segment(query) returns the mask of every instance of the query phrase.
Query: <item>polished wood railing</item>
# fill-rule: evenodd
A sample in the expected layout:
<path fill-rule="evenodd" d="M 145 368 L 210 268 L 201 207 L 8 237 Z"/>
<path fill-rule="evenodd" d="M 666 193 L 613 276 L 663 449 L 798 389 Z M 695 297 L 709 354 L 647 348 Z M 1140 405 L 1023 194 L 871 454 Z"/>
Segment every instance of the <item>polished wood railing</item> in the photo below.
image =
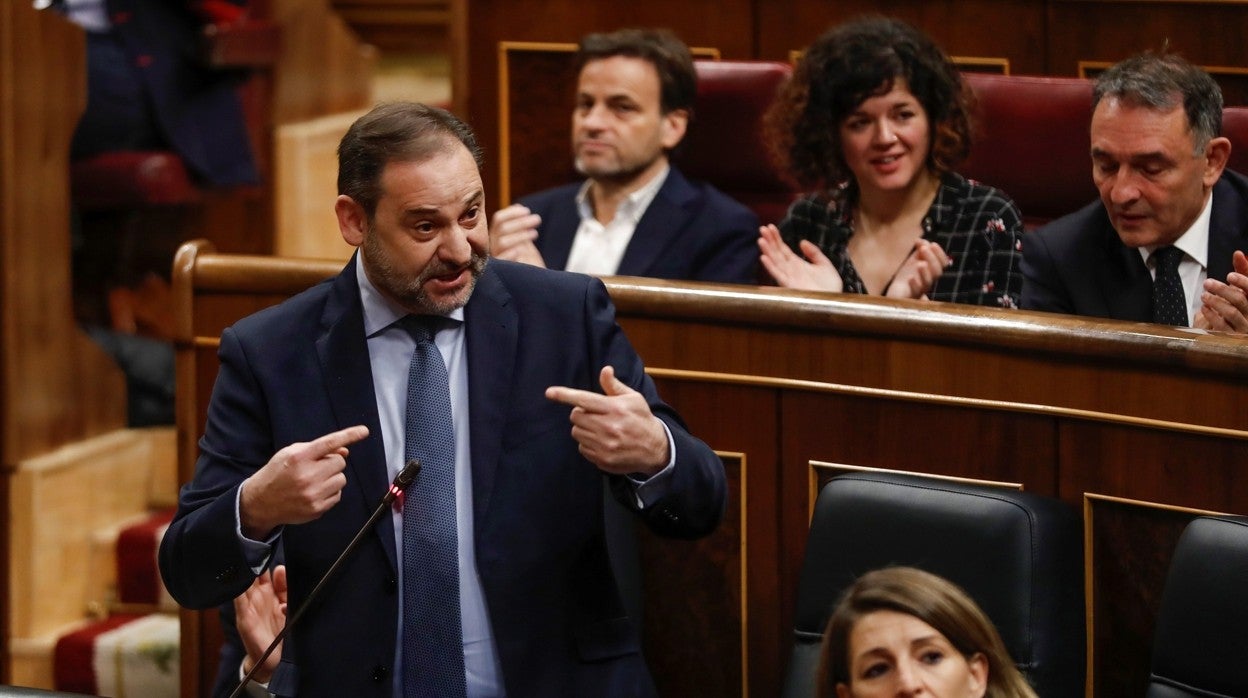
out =
<path fill-rule="evenodd" d="M 1238 339 L 1141 324 L 1085 320 L 1036 313 L 708 284 L 681 284 L 620 277 L 606 280 L 620 319 L 664 396 L 724 459 L 733 495 L 723 527 L 698 543 L 642 537 L 647 655 L 664 695 L 774 695 L 787 660 L 796 585 L 814 495 L 822 481 L 847 468 L 885 468 L 1022 484 L 1027 490 L 1061 498 L 1085 513 L 1090 695 L 1141 694 L 1158 598 L 1174 542 L 1185 523 L 1200 512 L 1248 513 L 1248 344 Z M 179 305 L 179 431 L 182 478 L 190 476 L 216 363 L 216 339 L 227 324 L 338 272 L 342 263 L 219 255 L 201 245 L 181 250 L 174 275 Z M 184 613 L 194 645 L 183 647 L 184 671 L 210 673 L 217 643 L 199 614 Z"/>

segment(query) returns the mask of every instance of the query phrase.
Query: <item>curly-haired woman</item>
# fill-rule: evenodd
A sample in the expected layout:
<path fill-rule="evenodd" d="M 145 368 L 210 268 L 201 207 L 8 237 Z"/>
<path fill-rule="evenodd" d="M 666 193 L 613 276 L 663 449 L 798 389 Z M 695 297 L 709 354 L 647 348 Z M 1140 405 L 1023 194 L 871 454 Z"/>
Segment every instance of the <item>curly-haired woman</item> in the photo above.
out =
<path fill-rule="evenodd" d="M 970 92 L 945 54 L 923 33 L 900 20 L 872 17 L 846 23 L 828 31 L 808 47 L 767 117 L 768 136 L 775 156 L 801 185 L 815 191 L 795 201 L 779 226 L 767 225 L 760 229 L 761 262 L 781 286 L 1016 308 L 1021 291 L 1021 215 L 1012 201 L 1000 191 L 963 178 L 952 170 L 970 152 Z"/>

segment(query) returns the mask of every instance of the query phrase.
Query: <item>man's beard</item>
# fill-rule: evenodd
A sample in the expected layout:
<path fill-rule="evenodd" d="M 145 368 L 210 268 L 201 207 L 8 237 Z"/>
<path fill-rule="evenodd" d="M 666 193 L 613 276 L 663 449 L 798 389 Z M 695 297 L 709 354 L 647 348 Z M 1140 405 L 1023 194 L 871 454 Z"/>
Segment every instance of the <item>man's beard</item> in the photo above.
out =
<path fill-rule="evenodd" d="M 391 259 L 382 247 L 374 230 L 370 229 L 363 242 L 364 265 L 371 282 L 407 310 L 422 314 L 445 315 L 465 305 L 469 299 L 488 262 L 488 253 L 481 254 L 473 250 L 468 266 L 470 278 L 466 286 L 453 297 L 432 299 L 425 289 L 426 282 L 433 278 L 452 274 L 463 269 L 447 264 L 433 256 L 416 278 L 410 278 L 395 268 Z"/>
<path fill-rule="evenodd" d="M 628 161 L 617 154 L 612 163 L 603 163 L 600 159 L 592 165 L 587 164 L 577 153 L 574 146 L 573 153 L 575 172 L 584 177 L 621 183 L 626 183 L 631 181 L 644 171 L 651 167 L 662 155 L 661 153 L 646 161 Z"/>
<path fill-rule="evenodd" d="M 597 165 L 590 167 L 586 166 L 580 158 L 576 157 L 574 161 L 574 168 L 578 174 L 586 178 L 620 182 L 626 182 L 630 181 L 649 166 L 649 162 L 638 165 L 626 166 L 618 161 L 614 164 L 605 166 Z"/>

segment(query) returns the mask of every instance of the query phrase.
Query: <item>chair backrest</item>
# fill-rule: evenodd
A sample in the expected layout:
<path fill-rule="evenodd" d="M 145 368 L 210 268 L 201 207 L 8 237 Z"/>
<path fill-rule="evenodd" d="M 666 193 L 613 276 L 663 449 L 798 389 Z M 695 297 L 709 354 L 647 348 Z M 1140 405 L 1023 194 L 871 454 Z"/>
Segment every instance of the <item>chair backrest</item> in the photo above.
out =
<path fill-rule="evenodd" d="M 1081 78 L 1019 76 L 964 72 L 964 78 L 975 93 L 974 138 L 970 158 L 957 169 L 963 175 L 1001 189 L 1017 203 L 1030 230 L 1053 219 L 1075 211 L 1099 197 L 1091 176 L 1090 139 L 1092 81 Z M 1248 107 L 1226 107 L 1223 112 L 1223 132 L 1233 143 L 1229 169 L 1248 173 Z"/>
<path fill-rule="evenodd" d="M 1146 698 L 1186 698 L 1248 695 L 1248 633 L 1248 605 L 1245 601 L 1245 592 L 1248 588 L 1248 517 L 1202 517 L 1192 521 L 1184 531 L 1176 547 L 1164 588 L 1154 636 L 1152 662 Z"/>
<path fill-rule="evenodd" d="M 1232 148 L 1228 167 L 1242 174 L 1248 174 L 1248 107 L 1228 107 L 1223 109 L 1222 134 L 1231 140 Z"/>
<path fill-rule="evenodd" d="M 698 88 L 693 123 L 674 160 L 688 177 L 708 182 L 755 211 L 763 223 L 779 223 L 798 190 L 782 176 L 769 157 L 762 133 L 762 116 L 773 101 L 779 88 L 792 72 L 791 64 L 772 61 L 719 61 L 699 60 L 694 62 L 698 75 Z"/>
<path fill-rule="evenodd" d="M 817 501 L 800 577 L 796 606 L 795 641 L 782 695 L 788 698 L 815 696 L 815 677 L 824 627 L 839 596 L 861 574 L 879 568 L 905 564 L 942 576 L 963 588 L 993 621 L 1013 659 L 1041 696 L 1078 696 L 1084 694 L 1084 621 L 1081 528 L 1074 510 L 1058 500 L 1019 491 L 897 473 L 865 473 L 839 476 L 826 483 Z"/>
<path fill-rule="evenodd" d="M 1079 78 L 1013 76 L 966 72 L 963 76 L 975 93 L 977 104 L 974 114 L 974 139 L 969 159 L 957 169 L 961 174 L 1002 190 L 1017 204 L 1029 229 L 1076 210 L 1097 198 L 1097 191 L 1092 181 L 1089 132 L 1091 116 L 1091 81 Z"/>

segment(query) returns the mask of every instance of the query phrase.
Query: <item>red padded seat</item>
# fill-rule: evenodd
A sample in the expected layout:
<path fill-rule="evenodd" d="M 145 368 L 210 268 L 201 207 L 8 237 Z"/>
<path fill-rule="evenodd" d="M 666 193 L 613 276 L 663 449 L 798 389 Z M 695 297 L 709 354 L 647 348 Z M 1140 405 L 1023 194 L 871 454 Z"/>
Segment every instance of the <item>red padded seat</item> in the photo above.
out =
<path fill-rule="evenodd" d="M 54 682 L 57 690 L 71 691 L 95 696 L 99 691 L 93 665 L 93 659 L 96 639 L 101 635 L 136 620 L 140 616 L 132 614 L 122 614 L 92 623 L 81 629 L 58 638 L 54 651 Z"/>
<path fill-rule="evenodd" d="M 1223 112 L 1222 134 L 1231 140 L 1232 148 L 1228 167 L 1242 174 L 1248 174 L 1248 107 L 1226 107 Z"/>
<path fill-rule="evenodd" d="M 134 209 L 152 206 L 193 204 L 199 201 L 202 194 L 191 178 L 182 160 L 177 154 L 167 151 L 119 151 L 104 153 L 71 163 L 71 188 L 73 202 L 83 210 Z"/>
<path fill-rule="evenodd" d="M 788 63 L 769 61 L 719 61 L 700 60 L 694 62 L 698 75 L 698 93 L 689 132 L 675 156 L 676 163 L 687 176 L 708 182 L 756 212 L 762 223 L 780 222 L 798 191 L 777 170 L 769 156 L 762 132 L 762 117 L 793 68 Z"/>
<path fill-rule="evenodd" d="M 160 540 L 173 517 L 174 509 L 166 509 L 154 513 L 142 521 L 127 527 L 119 533 L 116 549 L 117 599 L 124 604 L 142 604 L 155 606 L 169 597 L 163 588 L 157 565 L 157 552 Z"/>
<path fill-rule="evenodd" d="M 1098 194 L 1092 180 L 1090 155 L 1091 81 L 1078 78 L 1011 76 L 982 73 L 965 73 L 963 77 L 975 93 L 977 104 L 974 114 L 974 140 L 969 159 L 957 169 L 962 175 L 1002 190 L 1018 205 L 1029 229 L 1079 209 L 1097 198 Z"/>

